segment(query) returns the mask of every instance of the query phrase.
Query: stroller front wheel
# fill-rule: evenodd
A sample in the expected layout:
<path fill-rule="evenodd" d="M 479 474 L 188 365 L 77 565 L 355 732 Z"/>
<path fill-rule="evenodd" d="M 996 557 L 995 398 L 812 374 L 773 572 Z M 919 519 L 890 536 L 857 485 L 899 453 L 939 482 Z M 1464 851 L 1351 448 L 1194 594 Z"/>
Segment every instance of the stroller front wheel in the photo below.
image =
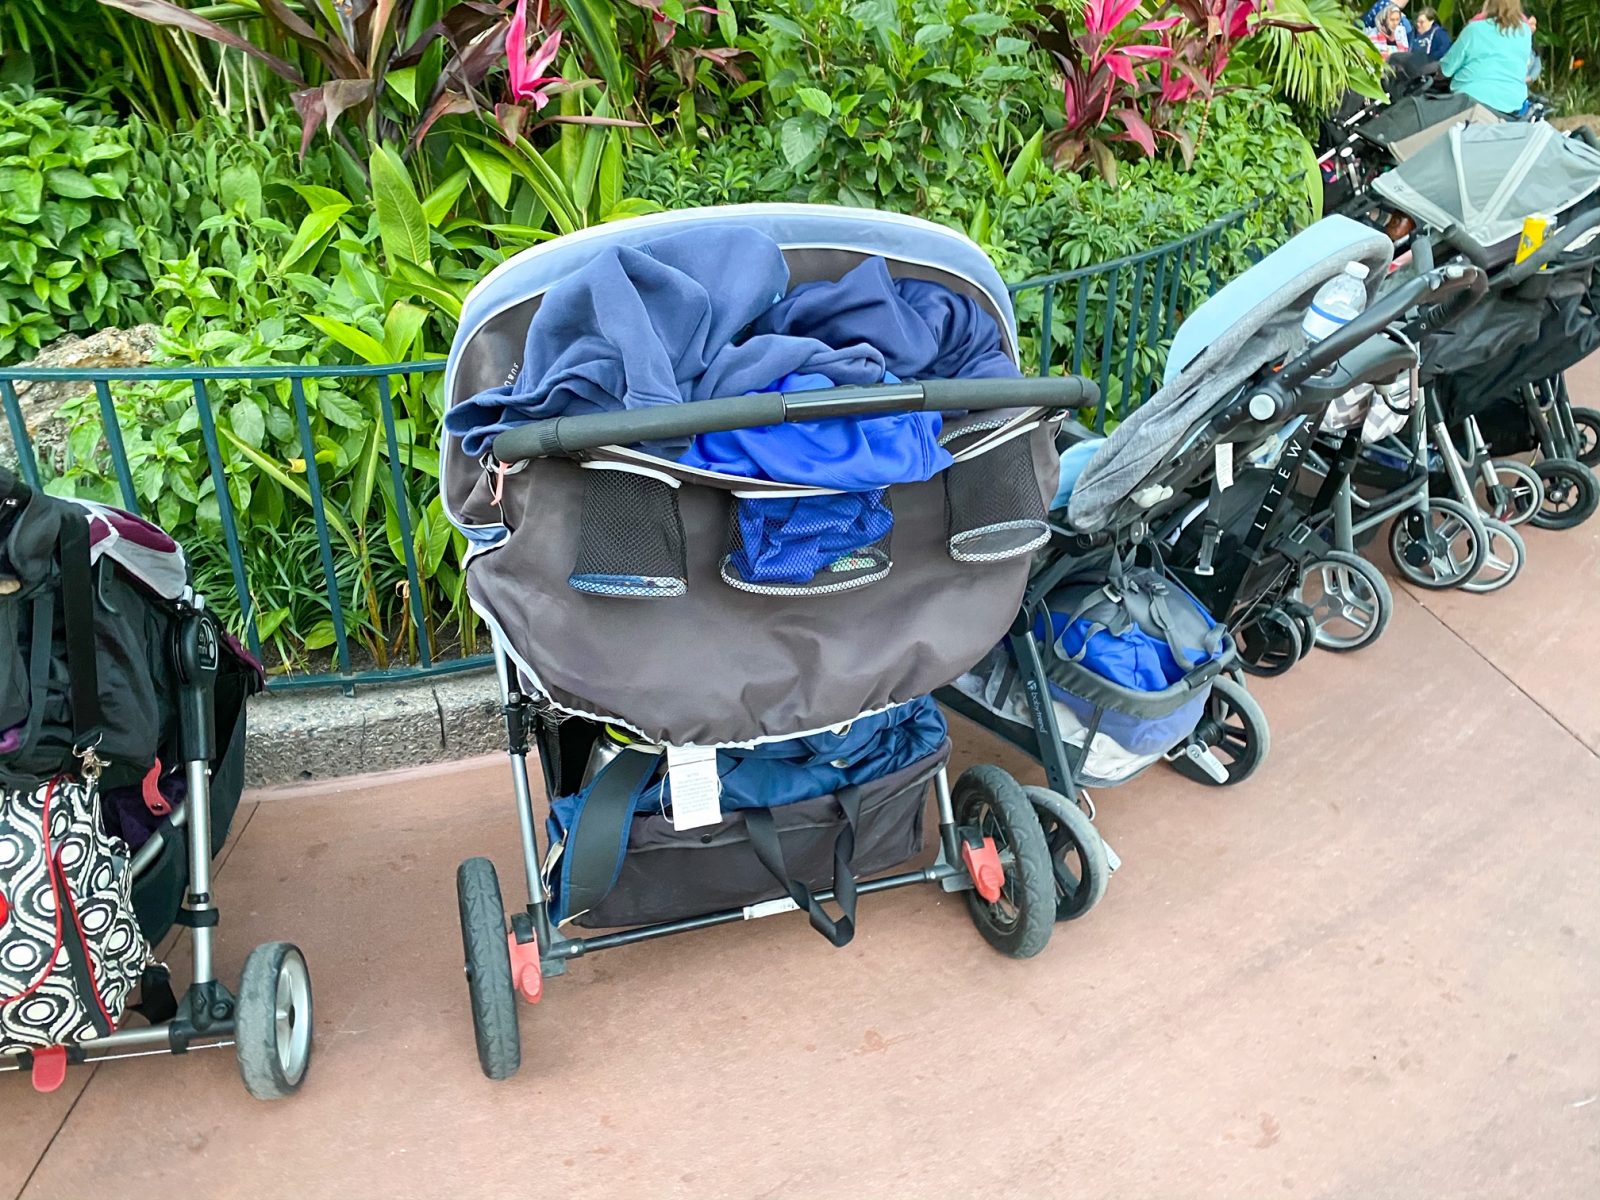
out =
<path fill-rule="evenodd" d="M 1526 551 L 1524 542 L 1520 534 L 1508 524 L 1487 518 L 1484 523 L 1489 540 L 1484 565 L 1475 576 L 1461 585 L 1464 592 L 1485 593 L 1498 590 L 1510 584 L 1516 577 L 1524 564 Z"/>
<path fill-rule="evenodd" d="M 1225 675 L 1219 675 L 1213 682 L 1204 713 L 1190 740 L 1206 746 L 1227 771 L 1227 778 L 1218 780 L 1185 754 L 1171 759 L 1173 768 L 1187 779 L 1210 786 L 1230 786 L 1248 779 L 1265 760 L 1270 748 L 1270 730 L 1264 712 L 1246 689 Z"/>
<path fill-rule="evenodd" d="M 1316 646 L 1335 652 L 1351 652 L 1369 645 L 1382 634 L 1392 616 L 1393 604 L 1392 592 L 1380 571 L 1360 556 L 1342 551 L 1330 551 L 1308 563 L 1294 596 L 1311 610 L 1313 625 L 1313 639 Z"/>
<path fill-rule="evenodd" d="M 1413 510 L 1398 517 L 1390 524 L 1389 550 L 1396 567 L 1407 580 L 1425 589 L 1440 590 L 1456 587 L 1472 578 L 1482 569 L 1487 552 L 1487 533 L 1477 512 L 1456 500 L 1428 499 L 1426 512 Z"/>
<path fill-rule="evenodd" d="M 1492 486 L 1480 479 L 1474 490 L 1474 498 L 1484 515 L 1513 526 L 1523 524 L 1536 516 L 1543 502 L 1544 483 L 1534 468 L 1516 459 L 1495 459 L 1491 465 L 1496 483 Z"/>
<path fill-rule="evenodd" d="M 1543 503 L 1531 520 L 1536 527 L 1552 530 L 1563 530 L 1573 528 L 1588 519 L 1600 504 L 1600 484 L 1589 468 L 1574 460 L 1557 458 L 1540 461 L 1534 468 L 1543 482 Z"/>
<path fill-rule="evenodd" d="M 991 903 L 973 889 L 966 893 L 970 914 L 981 935 L 996 949 L 1012 958 L 1028 958 L 1040 953 L 1048 942 L 1056 919 L 1056 883 L 1045 832 L 1023 787 L 1001 768 L 991 765 L 979 765 L 964 771 L 951 792 L 956 825 L 993 840 L 1004 874 L 1000 893 Z"/>
<path fill-rule="evenodd" d="M 1056 893 L 1056 921 L 1074 920 L 1088 913 L 1103 898 L 1111 871 L 1104 842 L 1091 820 L 1075 802 L 1050 789 L 1026 785 L 1024 791 L 1043 830 L 1050 858 Z"/>
<path fill-rule="evenodd" d="M 459 912 L 474 1035 L 480 1066 L 486 1077 L 496 1080 L 507 1079 L 520 1068 L 521 1048 L 516 996 L 512 975 L 504 908 L 493 862 L 480 856 L 463 861 L 458 869 L 457 882 Z"/>
<path fill-rule="evenodd" d="M 291 943 L 276 942 L 259 945 L 247 959 L 242 974 L 236 1005 L 234 1036 L 237 1062 L 246 1089 L 258 1100 L 273 1100 L 288 1097 L 299 1088 L 307 1072 L 313 1044 L 312 999 L 309 972 L 303 953 Z"/>
<path fill-rule="evenodd" d="M 1600 410 L 1586 407 L 1575 407 L 1570 410 L 1576 434 L 1576 443 L 1573 449 L 1574 457 L 1583 465 L 1593 468 L 1600 465 Z"/>

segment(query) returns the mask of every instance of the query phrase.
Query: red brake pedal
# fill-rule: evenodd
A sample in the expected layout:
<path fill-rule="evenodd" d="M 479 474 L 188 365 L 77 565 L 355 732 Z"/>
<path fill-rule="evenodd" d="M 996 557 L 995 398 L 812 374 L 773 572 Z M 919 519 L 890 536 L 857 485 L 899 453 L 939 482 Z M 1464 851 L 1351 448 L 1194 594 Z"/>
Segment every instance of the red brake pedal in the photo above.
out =
<path fill-rule="evenodd" d="M 50 1093 L 60 1088 L 65 1081 L 68 1064 L 67 1048 L 61 1045 L 32 1051 L 32 1067 L 31 1078 L 34 1089 L 41 1094 Z"/>
<path fill-rule="evenodd" d="M 1004 872 L 993 838 L 988 836 L 979 843 L 972 839 L 964 840 L 961 849 L 962 860 L 978 894 L 988 903 L 993 903 L 1000 898 L 1004 882 Z"/>
<path fill-rule="evenodd" d="M 537 1004 L 542 996 L 542 972 L 538 940 L 534 939 L 526 943 L 519 942 L 513 931 L 507 935 L 512 978 L 514 986 L 528 1004 Z"/>

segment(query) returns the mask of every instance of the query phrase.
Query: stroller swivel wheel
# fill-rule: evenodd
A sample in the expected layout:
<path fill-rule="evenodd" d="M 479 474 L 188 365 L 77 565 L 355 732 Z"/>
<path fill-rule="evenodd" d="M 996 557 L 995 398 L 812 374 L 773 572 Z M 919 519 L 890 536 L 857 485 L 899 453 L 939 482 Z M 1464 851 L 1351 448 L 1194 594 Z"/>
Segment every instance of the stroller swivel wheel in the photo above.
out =
<path fill-rule="evenodd" d="M 1573 450 L 1574 457 L 1582 464 L 1592 468 L 1600 465 L 1600 410 L 1586 407 L 1572 407 L 1571 414 L 1576 434 L 1576 440 Z"/>
<path fill-rule="evenodd" d="M 1295 624 L 1300 637 L 1300 655 L 1302 659 L 1310 653 L 1315 644 L 1316 623 L 1311 608 L 1296 599 L 1290 598 L 1280 601 L 1279 607 Z"/>
<path fill-rule="evenodd" d="M 1009 774 L 994 765 L 981 765 L 968 769 L 958 780 L 951 795 L 957 825 L 984 838 L 992 838 L 1005 875 L 998 897 L 990 903 L 972 889 L 966 893 L 969 911 L 981 934 L 994 948 L 1013 958 L 1030 958 L 1045 949 L 1056 919 L 1056 882 L 1045 833 L 1025 791 Z"/>
<path fill-rule="evenodd" d="M 1445 499 L 1429 499 L 1426 513 L 1414 510 L 1396 518 L 1390 525 L 1389 550 L 1396 567 L 1407 580 L 1425 589 L 1440 590 L 1455 587 L 1472 577 L 1482 568 L 1487 551 L 1487 534 L 1477 513 L 1457 501 Z"/>
<path fill-rule="evenodd" d="M 248 957 L 242 972 L 235 1015 L 235 1050 L 241 1077 L 248 1092 L 258 1100 L 282 1099 L 297 1091 L 306 1076 L 313 1045 L 312 1000 L 309 972 L 303 953 L 291 943 L 278 942 L 259 945 Z"/>
<path fill-rule="evenodd" d="M 1589 518 L 1600 503 L 1600 484 L 1590 470 L 1575 460 L 1555 458 L 1538 462 L 1534 468 L 1543 481 L 1543 504 L 1531 521 L 1536 527 L 1558 531 L 1573 528 Z"/>
<path fill-rule="evenodd" d="M 1280 607 L 1258 607 L 1248 612 L 1235 633 L 1240 663 L 1248 674 L 1269 678 L 1285 673 L 1303 657 L 1306 650 L 1302 625 Z"/>
<path fill-rule="evenodd" d="M 1076 803 L 1047 788 L 1027 785 L 1024 791 L 1044 832 L 1055 883 L 1056 921 L 1074 920 L 1090 911 L 1103 897 L 1111 873 L 1105 845 L 1090 819 Z"/>
<path fill-rule="evenodd" d="M 1225 675 L 1214 678 L 1204 714 L 1190 738 L 1190 742 L 1205 745 L 1227 770 L 1226 780 L 1218 780 L 1184 754 L 1172 759 L 1173 768 L 1186 778 L 1210 786 L 1230 786 L 1244 781 L 1264 762 L 1270 749 L 1270 730 L 1262 709 L 1245 689 Z"/>
<path fill-rule="evenodd" d="M 1520 534 L 1508 524 L 1488 518 L 1484 523 L 1489 539 L 1484 565 L 1471 579 L 1461 585 L 1464 591 L 1479 593 L 1496 591 L 1512 582 L 1521 569 L 1525 559 L 1525 544 Z"/>
<path fill-rule="evenodd" d="M 490 1079 L 503 1080 L 515 1073 L 521 1064 L 521 1048 L 516 996 L 513 982 L 504 909 L 495 868 L 487 858 L 477 857 L 464 861 L 458 869 L 457 884 L 459 912 L 475 1042 L 482 1072 Z"/>
<path fill-rule="evenodd" d="M 1393 607 L 1392 593 L 1381 572 L 1360 556 L 1341 551 L 1329 551 L 1308 563 L 1295 593 L 1296 599 L 1309 607 L 1314 625 L 1313 642 L 1319 647 L 1337 652 L 1353 651 L 1368 645 L 1380 636 L 1391 618 Z"/>
<path fill-rule="evenodd" d="M 1491 464 L 1498 483 L 1490 487 L 1480 479 L 1475 489 L 1475 498 L 1481 511 L 1488 517 L 1513 526 L 1525 523 L 1537 514 L 1543 502 L 1544 482 L 1533 467 L 1514 459 L 1496 459 Z"/>

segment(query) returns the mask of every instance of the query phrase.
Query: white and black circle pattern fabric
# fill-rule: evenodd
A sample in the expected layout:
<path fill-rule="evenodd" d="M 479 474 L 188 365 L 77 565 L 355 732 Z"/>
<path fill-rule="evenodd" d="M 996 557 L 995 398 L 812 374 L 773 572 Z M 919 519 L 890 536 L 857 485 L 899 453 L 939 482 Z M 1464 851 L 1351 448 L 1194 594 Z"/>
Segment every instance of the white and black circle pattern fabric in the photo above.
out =
<path fill-rule="evenodd" d="M 0 1051 L 49 1046 L 93 1039 L 108 1015 L 114 1025 L 152 956 L 137 926 L 131 903 L 132 874 L 126 844 L 106 833 L 100 818 L 99 799 L 94 786 L 62 779 L 33 791 L 0 791 L 0 895 L 6 896 L 8 913 L 0 928 Z M 43 835 L 47 822 L 50 830 L 48 846 Z"/>

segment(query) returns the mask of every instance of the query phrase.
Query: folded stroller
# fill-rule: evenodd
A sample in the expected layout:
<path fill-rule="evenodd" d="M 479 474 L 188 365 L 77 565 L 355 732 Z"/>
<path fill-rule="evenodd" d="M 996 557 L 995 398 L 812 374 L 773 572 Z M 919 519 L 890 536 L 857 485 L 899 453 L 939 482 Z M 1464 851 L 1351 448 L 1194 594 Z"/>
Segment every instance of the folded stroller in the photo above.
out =
<path fill-rule="evenodd" d="M 261 669 L 219 626 L 189 585 L 185 554 L 165 533 L 128 512 L 47 496 L 0 469 L 0 1064 L 0 1070 L 28 1069 L 41 1092 L 59 1088 L 69 1063 L 234 1044 L 245 1087 L 261 1100 L 286 1096 L 302 1083 L 311 1050 L 311 994 L 305 958 L 288 942 L 261 945 L 248 957 L 236 995 L 212 971 L 212 941 L 220 913 L 211 883 L 211 859 L 221 849 L 242 792 L 246 697 L 262 685 Z M 190 930 L 193 958 L 188 989 L 179 1001 L 152 949 L 176 923 Z M 118 1028 L 130 1006 L 149 1026 Z"/>
<path fill-rule="evenodd" d="M 1058 414 L 1095 398 L 1083 379 L 1020 380 L 1009 294 L 986 256 L 962 236 L 924 221 L 877 212 L 782 204 L 694 210 L 611 223 L 538 246 L 497 267 L 468 297 L 447 370 L 443 478 L 444 509 L 467 537 L 466 586 L 495 643 L 529 898 L 507 921 L 495 868 L 485 857 L 462 863 L 457 888 L 479 1066 L 494 1079 L 520 1066 L 516 997 L 536 1002 L 546 978 L 589 951 L 797 909 L 835 946 L 853 936 L 858 895 L 923 881 L 965 892 L 979 930 L 997 949 L 1020 958 L 1041 950 L 1058 915 L 1051 853 L 1078 853 L 1105 872 L 1099 837 L 1080 811 L 1046 789 L 1022 788 L 994 766 L 974 767 L 948 786 L 945 720 L 928 696 L 983 658 L 1017 613 L 1057 472 L 1052 435 Z M 550 807 L 542 856 L 525 755 L 536 744 Z M 929 867 L 903 868 L 922 851 L 928 783 L 937 797 L 938 855 Z"/>
<path fill-rule="evenodd" d="M 1502 456 L 1538 451 L 1542 457 L 1531 470 L 1498 460 L 1490 465 L 1517 477 L 1491 497 L 1492 513 L 1514 525 L 1526 519 L 1547 528 L 1568 528 L 1588 518 L 1600 502 L 1600 489 L 1583 458 L 1595 459 L 1600 415 L 1571 407 L 1562 373 L 1600 346 L 1600 307 L 1595 296 L 1600 222 L 1600 153 L 1589 136 L 1564 136 L 1547 124 L 1517 124 L 1456 130 L 1374 185 L 1377 193 L 1417 221 L 1428 247 L 1437 241 L 1490 273 L 1488 298 L 1454 326 L 1429 337 L 1423 348 L 1422 377 L 1431 387 L 1469 469 L 1481 470 L 1490 450 Z M 1541 245 L 1518 252 L 1525 219 L 1536 215 L 1549 225 Z M 1446 465 L 1458 454 L 1438 447 Z M 1494 489 L 1499 479 L 1482 481 Z"/>

